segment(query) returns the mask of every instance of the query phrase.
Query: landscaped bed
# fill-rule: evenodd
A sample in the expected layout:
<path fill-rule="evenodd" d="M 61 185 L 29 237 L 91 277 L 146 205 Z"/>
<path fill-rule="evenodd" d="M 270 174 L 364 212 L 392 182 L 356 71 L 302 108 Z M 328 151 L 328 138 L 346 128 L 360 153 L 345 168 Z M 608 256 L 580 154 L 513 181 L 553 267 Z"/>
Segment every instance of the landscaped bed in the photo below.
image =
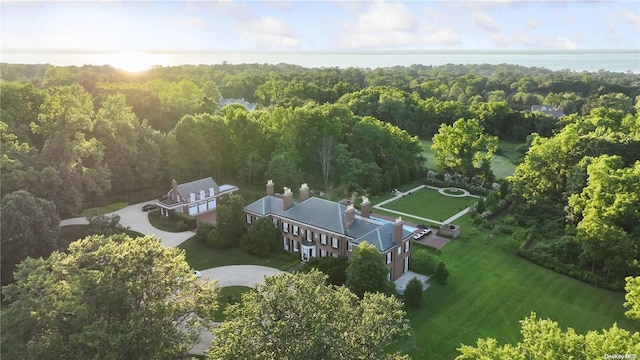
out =
<path fill-rule="evenodd" d="M 433 189 L 424 188 L 388 204 L 383 205 L 383 208 L 389 209 L 439 221 L 443 221 L 459 212 L 479 200 L 473 197 L 455 197 L 444 195 Z"/>

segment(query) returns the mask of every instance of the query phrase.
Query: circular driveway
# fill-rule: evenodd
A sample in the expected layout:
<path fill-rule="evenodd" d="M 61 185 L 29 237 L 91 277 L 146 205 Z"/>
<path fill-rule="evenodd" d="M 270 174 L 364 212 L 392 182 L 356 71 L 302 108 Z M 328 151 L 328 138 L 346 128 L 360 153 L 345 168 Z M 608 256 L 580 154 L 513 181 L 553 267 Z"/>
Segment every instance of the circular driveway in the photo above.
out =
<path fill-rule="evenodd" d="M 232 265 L 230 266 L 225 266 L 201 270 L 202 276 L 212 280 L 217 279 L 219 286 L 223 287 L 232 286 L 244 286 L 253 288 L 257 284 L 263 284 L 266 277 L 287 273 L 274 268 L 254 265 Z"/>

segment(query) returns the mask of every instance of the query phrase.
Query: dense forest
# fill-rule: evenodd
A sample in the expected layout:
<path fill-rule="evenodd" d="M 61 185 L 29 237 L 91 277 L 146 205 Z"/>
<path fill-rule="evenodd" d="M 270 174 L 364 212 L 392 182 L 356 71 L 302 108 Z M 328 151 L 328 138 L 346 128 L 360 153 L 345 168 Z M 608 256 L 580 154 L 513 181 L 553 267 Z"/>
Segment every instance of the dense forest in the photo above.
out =
<path fill-rule="evenodd" d="M 272 65 L 260 64 L 160 67 L 133 75 L 107 66 L 65 67 L 1 64 L 1 193 L 8 194 L 21 189 L 53 202 L 62 217 L 77 215 L 83 208 L 111 202 L 150 199 L 164 191 L 173 177 L 183 182 L 207 176 L 243 184 L 261 183 L 271 178 L 280 186 L 296 187 L 306 181 L 313 188 L 345 194 L 357 191 L 374 195 L 414 179 L 425 179 L 428 169 L 457 172 L 455 165 L 425 163 L 421 141 L 449 131 L 479 131 L 478 151 L 488 153 L 459 171 L 465 176 L 482 178 L 489 191 L 494 180 L 487 166 L 498 140 L 516 143 L 524 156 L 514 175 L 505 180 L 503 207 L 489 220 L 519 228 L 513 235 L 523 244 L 517 252 L 523 257 L 586 281 L 614 289 L 622 289 L 624 276 L 640 274 L 640 193 L 640 75 L 629 73 L 555 71 L 510 65 L 477 65 L 415 66 L 371 69 L 307 68 L 284 64 Z M 535 104 L 561 107 L 566 116 L 559 118 L 530 110 Z M 437 150 L 460 154 L 470 144 L 451 142 Z M 453 157 L 439 156 L 444 162 L 457 160 Z"/>

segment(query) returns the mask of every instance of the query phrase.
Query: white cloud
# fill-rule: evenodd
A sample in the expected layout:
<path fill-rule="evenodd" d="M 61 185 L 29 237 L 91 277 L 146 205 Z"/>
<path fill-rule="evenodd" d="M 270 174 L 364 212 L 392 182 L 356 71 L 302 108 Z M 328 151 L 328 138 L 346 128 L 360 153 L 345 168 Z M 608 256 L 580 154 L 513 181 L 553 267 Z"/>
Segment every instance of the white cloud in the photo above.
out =
<path fill-rule="evenodd" d="M 628 10 L 623 10 L 625 11 L 621 11 L 621 17 L 636 27 L 640 29 L 640 15 L 638 15 L 633 12 Z"/>
<path fill-rule="evenodd" d="M 575 50 L 581 48 L 575 42 L 563 37 L 545 37 L 522 34 L 517 34 L 511 37 L 506 36 L 503 34 L 492 34 L 490 38 L 494 45 L 500 48 L 517 48 L 521 47 L 539 49 Z"/>
<path fill-rule="evenodd" d="M 261 48 L 289 48 L 294 49 L 300 47 L 300 40 L 293 30 L 288 25 L 281 21 L 272 17 L 264 17 L 257 20 L 244 23 L 238 24 L 241 29 L 241 33 L 253 41 L 255 45 Z"/>
<path fill-rule="evenodd" d="M 500 28 L 496 20 L 491 17 L 483 12 L 475 12 L 473 15 L 473 20 L 476 25 L 485 30 L 491 32 L 499 32 Z"/>
<path fill-rule="evenodd" d="M 373 49 L 418 46 L 434 45 L 445 46 L 453 46 L 460 43 L 460 39 L 457 33 L 450 29 L 446 29 L 437 31 L 433 33 L 412 33 L 397 31 L 382 33 L 356 33 L 342 39 L 341 44 L 343 48 L 350 49 Z"/>
<path fill-rule="evenodd" d="M 372 5 L 369 11 L 364 12 L 357 15 L 355 24 L 346 24 L 345 28 L 349 31 L 353 31 L 361 33 L 373 33 L 401 31 L 409 32 L 417 30 L 419 26 L 419 21 L 404 4 L 398 2 L 394 3 L 378 2 Z"/>

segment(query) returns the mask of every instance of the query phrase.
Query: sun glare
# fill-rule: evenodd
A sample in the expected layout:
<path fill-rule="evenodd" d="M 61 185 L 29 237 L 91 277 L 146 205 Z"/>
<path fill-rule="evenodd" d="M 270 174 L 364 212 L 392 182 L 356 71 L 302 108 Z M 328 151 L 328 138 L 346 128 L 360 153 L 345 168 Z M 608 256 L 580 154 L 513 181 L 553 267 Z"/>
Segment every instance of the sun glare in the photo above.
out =
<path fill-rule="evenodd" d="M 104 64 L 113 66 L 115 68 L 134 73 L 148 70 L 152 67 L 157 65 L 164 66 L 168 66 L 168 60 L 166 56 L 162 54 L 152 54 L 140 52 L 120 52 L 118 53 L 101 54 L 93 57 L 93 63 L 102 65 Z"/>

